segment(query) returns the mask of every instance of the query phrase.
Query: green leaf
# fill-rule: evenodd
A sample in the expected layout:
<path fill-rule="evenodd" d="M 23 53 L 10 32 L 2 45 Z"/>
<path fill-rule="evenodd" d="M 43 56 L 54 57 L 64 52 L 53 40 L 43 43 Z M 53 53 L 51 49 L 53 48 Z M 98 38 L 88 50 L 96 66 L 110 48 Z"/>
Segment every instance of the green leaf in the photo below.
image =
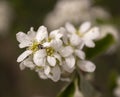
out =
<path fill-rule="evenodd" d="M 117 81 L 116 83 L 117 79 L 118 75 L 119 75 L 117 71 L 116 70 L 112 70 L 109 75 L 108 78 L 108 87 L 112 93 L 113 89 L 114 90 L 117 85 Z"/>
<path fill-rule="evenodd" d="M 113 35 L 109 34 L 108 35 L 100 40 L 96 41 L 95 43 L 95 47 L 93 48 L 85 48 L 86 58 L 89 59 L 95 57 L 95 56 L 100 54 L 104 52 L 114 43 L 115 43 L 115 39 L 114 39 Z"/>
<path fill-rule="evenodd" d="M 88 79 L 87 81 L 81 73 L 80 75 L 80 79 L 79 88 L 82 93 L 84 96 L 85 97 L 100 97 L 100 93 L 96 90 L 94 88 L 88 81 Z"/>
<path fill-rule="evenodd" d="M 75 88 L 75 84 L 73 80 L 68 86 L 63 89 L 57 97 L 74 97 Z"/>

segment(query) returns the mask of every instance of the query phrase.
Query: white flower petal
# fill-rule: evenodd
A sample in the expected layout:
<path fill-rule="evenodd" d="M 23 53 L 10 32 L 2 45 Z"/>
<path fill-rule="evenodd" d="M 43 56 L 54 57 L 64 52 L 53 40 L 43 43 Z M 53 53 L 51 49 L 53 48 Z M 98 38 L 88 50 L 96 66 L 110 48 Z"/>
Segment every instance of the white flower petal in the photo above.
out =
<path fill-rule="evenodd" d="M 62 34 L 58 32 L 61 30 L 55 30 L 51 32 L 50 33 L 50 38 L 55 39 L 60 39 L 62 36 Z"/>
<path fill-rule="evenodd" d="M 43 79 L 47 79 L 47 77 L 44 72 L 43 70 L 38 70 L 40 71 L 37 71 L 40 78 Z"/>
<path fill-rule="evenodd" d="M 70 41 L 71 45 L 75 46 L 80 45 L 81 41 L 82 42 L 81 38 L 77 35 L 76 34 L 72 34 L 70 38 Z"/>
<path fill-rule="evenodd" d="M 73 48 L 71 46 L 67 46 L 60 49 L 62 50 L 59 51 L 61 55 L 61 56 L 66 57 L 70 56 L 73 52 Z"/>
<path fill-rule="evenodd" d="M 82 24 L 81 25 L 79 29 L 79 32 L 82 33 L 84 33 L 90 29 L 91 25 L 91 23 L 89 22 L 85 22 Z"/>
<path fill-rule="evenodd" d="M 25 66 L 22 61 L 19 65 L 20 69 L 20 70 L 24 70 L 25 68 Z"/>
<path fill-rule="evenodd" d="M 50 47 L 51 46 L 50 42 L 46 42 L 42 44 L 44 48 L 45 47 Z"/>
<path fill-rule="evenodd" d="M 31 69 L 32 71 L 34 69 L 35 65 L 33 62 L 32 58 L 28 57 L 30 58 L 28 58 L 22 62 L 25 64 L 23 65 Z"/>
<path fill-rule="evenodd" d="M 75 34 L 76 30 L 74 26 L 70 23 L 66 23 L 65 28 L 66 26 L 67 31 L 71 33 L 71 34 Z"/>
<path fill-rule="evenodd" d="M 32 28 L 31 26 L 30 31 L 27 32 L 27 34 L 31 41 L 32 40 L 33 41 L 36 35 L 36 31 L 35 33 L 33 26 Z"/>
<path fill-rule="evenodd" d="M 34 63 L 38 66 L 45 66 L 46 61 L 45 56 L 46 56 L 46 52 L 43 48 L 42 50 L 36 51 L 33 57 L 33 59 Z"/>
<path fill-rule="evenodd" d="M 20 43 L 19 47 L 22 48 L 26 47 L 31 45 L 32 43 L 30 39 L 26 34 L 22 32 L 18 32 L 16 35 L 16 37 L 18 41 L 19 43 L 20 41 Z"/>
<path fill-rule="evenodd" d="M 28 41 L 29 41 L 29 37 L 24 33 L 22 32 L 18 32 L 16 35 L 17 41 L 21 43 L 21 42 Z"/>
<path fill-rule="evenodd" d="M 95 47 L 95 43 L 91 40 L 86 40 L 84 41 L 86 46 L 91 48 Z"/>
<path fill-rule="evenodd" d="M 56 65 L 53 69 L 52 67 L 51 74 L 53 75 L 49 76 L 54 82 L 58 82 L 56 81 L 60 80 L 61 72 L 60 68 Z"/>
<path fill-rule="evenodd" d="M 46 56 L 46 50 L 45 49 L 41 49 L 35 52 L 34 57 L 35 57 L 39 58 L 37 59 L 42 58 Z"/>
<path fill-rule="evenodd" d="M 29 46 L 33 43 L 31 42 L 23 42 L 19 44 L 19 48 L 24 48 Z"/>
<path fill-rule="evenodd" d="M 44 72 L 46 75 L 50 75 L 49 74 L 51 70 L 52 69 L 48 66 L 45 66 L 44 68 Z"/>
<path fill-rule="evenodd" d="M 45 66 L 46 62 L 46 59 L 45 58 L 41 58 L 37 59 L 34 58 L 33 60 L 34 60 L 35 65 L 42 67 Z"/>
<path fill-rule="evenodd" d="M 62 69 L 68 72 L 71 73 L 74 71 L 75 67 L 71 68 L 67 65 L 66 66 L 66 62 L 63 62 L 62 68 L 64 68 Z"/>
<path fill-rule="evenodd" d="M 80 45 L 77 46 L 77 49 L 82 50 L 83 49 L 85 44 L 84 41 L 85 40 L 82 40 Z"/>
<path fill-rule="evenodd" d="M 99 28 L 97 27 L 95 27 L 91 29 L 86 33 L 85 32 L 84 39 L 89 40 L 94 40 L 100 37 L 100 35 Z"/>
<path fill-rule="evenodd" d="M 62 33 L 62 39 L 65 44 L 68 44 L 68 34 L 65 28 L 61 27 L 60 30 L 61 35 Z"/>
<path fill-rule="evenodd" d="M 45 39 L 49 37 L 48 36 L 47 28 L 43 26 L 40 26 L 37 32 L 36 37 L 36 39 L 39 43 L 40 42 Z"/>
<path fill-rule="evenodd" d="M 51 66 L 55 66 L 56 64 L 56 59 L 54 57 L 48 56 L 47 55 L 47 60 L 50 65 Z"/>
<path fill-rule="evenodd" d="M 62 46 L 63 42 L 59 39 L 55 39 L 50 42 L 51 47 L 53 47 L 57 52 Z"/>
<path fill-rule="evenodd" d="M 70 56 L 66 58 L 65 59 L 66 65 L 70 68 L 74 68 L 75 64 L 75 60 L 74 56 L 70 55 L 72 56 Z"/>
<path fill-rule="evenodd" d="M 86 72 L 94 72 L 96 68 L 96 66 L 94 65 L 95 64 L 89 61 L 78 61 L 78 64 L 77 64 L 80 69 Z"/>
<path fill-rule="evenodd" d="M 85 53 L 81 50 L 75 50 L 75 55 L 79 57 L 81 59 L 85 59 Z"/>
<path fill-rule="evenodd" d="M 21 62 L 22 61 L 31 54 L 32 54 L 32 51 L 31 50 L 27 50 L 21 54 L 17 59 L 17 62 Z"/>

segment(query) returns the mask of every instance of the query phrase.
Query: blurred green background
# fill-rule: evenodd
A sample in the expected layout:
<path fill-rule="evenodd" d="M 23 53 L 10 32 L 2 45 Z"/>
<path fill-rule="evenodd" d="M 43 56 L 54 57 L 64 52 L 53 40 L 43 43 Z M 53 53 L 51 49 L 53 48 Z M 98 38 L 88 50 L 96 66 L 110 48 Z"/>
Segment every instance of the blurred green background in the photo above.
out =
<path fill-rule="evenodd" d="M 61 81 L 56 83 L 55 83 L 50 80 L 41 80 L 36 73 L 27 69 L 23 71 L 19 70 L 19 65 L 16 61 L 17 57 L 19 56 L 22 51 L 18 47 L 18 43 L 16 40 L 16 33 L 20 31 L 26 32 L 28 31 L 30 27 L 34 27 L 36 31 L 38 27 L 43 24 L 44 19 L 48 12 L 52 11 L 53 8 L 57 1 L 58 0 L 6 0 L 10 5 L 12 10 L 10 27 L 6 34 L 0 36 L 0 97 L 55 97 L 55 96 L 66 83 Z M 119 47 L 116 52 L 110 55 L 101 55 L 94 59 L 93 60 L 95 63 L 97 67 L 95 74 L 94 86 L 101 92 L 103 93 L 103 97 L 114 97 L 112 94 L 112 90 L 114 86 L 114 79 L 116 75 L 120 72 L 120 52 Z M 120 0 L 94 0 L 94 5 L 99 5 L 103 7 L 109 11 L 112 16 L 112 17 L 111 21 L 117 26 L 119 30 L 120 20 Z"/>

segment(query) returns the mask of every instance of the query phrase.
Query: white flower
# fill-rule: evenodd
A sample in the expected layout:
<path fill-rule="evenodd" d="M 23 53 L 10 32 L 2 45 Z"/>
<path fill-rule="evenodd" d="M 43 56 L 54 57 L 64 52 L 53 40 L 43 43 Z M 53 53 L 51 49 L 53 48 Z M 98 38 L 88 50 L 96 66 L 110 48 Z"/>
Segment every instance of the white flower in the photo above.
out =
<path fill-rule="evenodd" d="M 40 26 L 40 27 L 37 32 L 37 33 L 34 32 L 32 28 L 31 29 L 27 34 L 26 34 L 22 32 L 17 33 L 17 40 L 20 42 L 19 47 L 22 48 L 27 47 L 27 50 L 25 51 L 18 57 L 17 62 L 21 62 L 20 64 L 20 68 L 23 69 L 26 67 L 30 68 L 31 69 L 35 69 L 35 71 L 37 71 L 39 75 L 42 79 L 46 79 L 49 78 L 53 80 L 54 81 L 58 81 L 60 79 L 61 71 L 59 67 L 61 64 L 62 66 L 62 60 L 61 56 L 58 52 L 62 45 L 62 42 L 60 38 L 62 37 L 62 34 L 59 33 L 59 30 L 56 30 L 52 31 L 48 36 L 47 28 L 43 26 Z"/>
<path fill-rule="evenodd" d="M 84 21 L 91 21 L 96 23 L 96 19 L 101 19 L 101 20 L 105 19 L 109 19 L 110 18 L 110 14 L 105 10 L 102 8 L 98 6 L 92 6 L 94 5 L 92 1 L 93 0 L 58 0 L 58 1 L 55 6 L 53 10 L 52 12 L 51 10 L 50 14 L 49 12 L 45 19 L 45 22 L 44 22 L 46 26 L 47 26 L 51 29 L 55 29 L 60 27 L 61 26 L 62 26 L 67 22 L 69 21 L 70 22 L 77 25 L 80 23 Z"/>
<path fill-rule="evenodd" d="M 84 60 L 85 58 L 85 53 L 80 49 L 76 47 L 72 46 L 68 46 L 61 48 L 60 53 L 61 54 L 63 54 L 60 56 L 63 56 L 65 61 L 63 63 L 62 68 L 66 71 L 70 73 L 72 73 L 75 68 L 76 68 L 75 63 L 76 65 L 76 60 L 77 56 L 80 60 Z M 63 35 L 62 39 L 64 43 L 64 45 L 71 45 L 69 42 L 69 36 L 66 30 L 67 29 L 61 28 L 61 32 Z"/>
<path fill-rule="evenodd" d="M 46 76 L 54 81 L 58 81 L 60 79 L 61 71 L 59 67 L 62 63 L 61 59 L 62 61 L 61 57 L 58 52 L 62 45 L 62 41 L 60 39 L 62 36 L 63 35 L 59 33 L 59 30 L 55 30 L 51 32 L 50 33 L 48 36 L 47 42 L 43 43 L 45 44 L 41 44 L 43 47 L 44 48 L 40 49 L 34 53 L 33 58 L 34 63 L 39 67 L 45 68 L 44 69 L 44 73 Z M 43 74 L 39 72 L 39 74 L 42 78 L 43 76 Z"/>
<path fill-rule="evenodd" d="M 49 41 L 50 38 L 51 42 L 52 45 L 52 42 L 55 46 L 55 42 L 56 43 L 58 42 L 59 44 L 55 47 L 58 48 L 59 48 L 60 45 L 62 45 L 62 42 L 59 38 L 63 37 L 61 36 L 62 35 L 58 33 L 59 31 L 60 30 L 56 30 L 52 32 L 51 33 L 49 39 L 48 36 L 47 28 L 43 26 L 41 26 L 38 30 L 36 34 L 35 31 L 34 32 L 32 27 L 29 32 L 26 34 L 22 32 L 17 33 L 16 35 L 17 39 L 20 44 L 19 45 L 20 48 L 25 48 L 25 47 L 29 48 L 18 57 L 17 62 L 21 62 L 22 61 L 28 56 L 33 53 L 42 48 L 42 45 L 46 45 L 48 44 L 43 41 Z M 56 34 L 57 33 L 59 34 Z"/>
<path fill-rule="evenodd" d="M 62 56 L 64 60 L 63 61 L 63 65 L 62 66 L 64 70 L 70 73 L 73 72 L 74 68 L 75 70 L 75 63 L 76 59 L 75 61 L 75 56 L 73 56 L 74 51 L 72 47 L 70 46 L 64 46 L 66 47 L 62 47 L 59 52 L 61 56 Z"/>
<path fill-rule="evenodd" d="M 62 36 L 63 35 L 59 33 L 59 30 L 55 30 L 51 32 L 47 39 L 47 42 L 46 42 L 42 44 L 41 44 L 43 48 L 38 50 L 38 51 L 35 52 L 33 56 L 33 60 L 37 66 L 45 66 L 46 62 L 48 62 L 50 66 L 54 66 L 58 63 L 56 62 L 59 61 L 61 65 L 61 57 L 58 53 L 58 52 L 62 45 L 62 41 L 60 39 Z"/>
<path fill-rule="evenodd" d="M 89 12 L 90 6 L 91 5 L 90 0 L 59 0 L 56 5 L 53 11 L 49 13 L 46 17 L 45 21 L 45 25 L 47 25 L 50 29 L 54 29 L 58 28 L 68 21 L 73 23 L 78 24 L 81 22 L 85 21 L 86 20 L 90 20 L 90 16 Z"/>
<path fill-rule="evenodd" d="M 33 28 L 29 29 L 31 30 L 27 32 L 29 33 L 26 34 L 22 32 L 18 32 L 16 35 L 17 39 L 20 44 L 19 45 L 20 48 L 24 48 L 27 47 L 29 48 L 18 57 L 17 62 L 21 62 L 22 61 L 27 57 L 34 52 L 39 49 L 39 46 L 43 39 L 47 38 L 47 34 L 49 33 L 46 32 L 46 28 L 43 26 L 41 26 L 38 30 L 36 34 L 34 30 L 33 32 Z M 43 31 L 45 32 L 41 32 L 41 30 Z M 38 38 L 39 37 L 41 38 Z"/>
<path fill-rule="evenodd" d="M 98 27 L 94 27 L 90 28 L 91 27 L 91 23 L 89 22 L 84 22 L 79 28 L 77 31 L 74 26 L 72 24 L 68 23 L 66 23 L 66 28 L 69 33 L 70 33 L 69 38 L 70 36 L 70 41 L 71 45 L 75 46 L 79 46 L 81 49 L 85 46 L 84 45 L 88 47 L 94 47 L 95 45 L 93 40 L 96 40 L 99 36 L 100 33 Z"/>
<path fill-rule="evenodd" d="M 60 80 L 61 75 L 61 71 L 59 67 L 59 66 L 56 65 L 55 67 L 51 69 L 51 73 L 49 74 L 49 78 L 51 78 L 54 82 L 58 82 L 56 81 Z"/>
<path fill-rule="evenodd" d="M 47 28 L 43 26 L 40 26 L 37 32 L 34 31 L 32 27 L 30 30 L 27 34 L 20 32 L 16 34 L 20 49 L 21 48 L 26 48 L 26 50 L 18 57 L 17 62 L 21 62 L 20 64 L 20 68 L 21 70 L 25 69 L 25 67 L 29 68 L 32 70 L 36 71 L 41 79 L 50 79 L 54 81 L 55 82 L 62 79 L 62 76 L 65 80 L 68 79 L 64 77 L 64 72 L 70 74 L 77 68 L 79 68 L 85 72 L 92 72 L 94 71 L 96 67 L 95 66 L 92 62 L 85 60 L 85 54 L 82 50 L 83 46 L 85 45 L 89 47 L 94 47 L 94 43 L 93 40 L 97 39 L 99 35 L 99 32 L 97 27 L 92 28 L 90 29 L 91 24 L 88 22 L 86 22 L 80 26 L 79 30 L 76 30 L 73 25 L 69 23 L 67 24 L 66 25 L 66 29 L 64 28 L 62 28 L 52 31 L 48 34 Z M 68 32 L 70 33 L 65 33 Z"/>
<path fill-rule="evenodd" d="M 61 56 L 56 52 L 54 48 L 50 47 L 47 47 L 49 48 L 39 50 L 35 52 L 34 56 L 33 54 L 33 59 L 34 63 L 38 66 L 45 66 L 46 64 L 46 62 L 48 62 L 50 66 L 54 67 L 57 63 L 58 62 L 56 61 L 61 62 Z M 59 64 L 61 64 L 60 62 Z"/>
<path fill-rule="evenodd" d="M 47 65 L 42 68 L 38 68 L 40 67 L 36 68 L 36 71 L 41 79 L 48 79 L 49 78 L 55 82 L 58 82 L 56 81 L 60 80 L 61 74 L 61 70 L 59 66 L 57 65 L 53 67 L 50 67 L 49 64 L 45 64 Z"/>
<path fill-rule="evenodd" d="M 22 70 L 26 68 L 24 67 L 30 68 L 32 71 L 35 67 L 35 65 L 32 60 L 32 56 L 30 56 L 22 62 L 20 64 L 20 69 Z"/>
<path fill-rule="evenodd" d="M 47 74 L 46 72 L 47 77 L 53 80 L 53 81 L 57 81 L 60 80 L 61 71 L 60 67 L 61 69 L 61 66 L 65 65 L 66 66 L 67 66 L 72 69 L 73 68 L 75 67 L 75 59 L 73 55 L 72 56 L 73 51 L 72 47 L 69 46 L 63 47 L 62 46 L 60 50 L 59 48 L 59 52 L 57 48 L 56 50 L 54 46 L 58 46 L 56 45 L 51 45 L 50 47 L 46 47 L 46 49 L 39 50 L 34 54 L 33 59 L 34 63 L 38 66 L 41 67 L 42 65 L 43 69 L 46 65 L 46 63 L 48 67 L 47 67 L 48 69 L 46 70 Z M 65 64 L 64 64 L 63 59 L 65 60 Z"/>

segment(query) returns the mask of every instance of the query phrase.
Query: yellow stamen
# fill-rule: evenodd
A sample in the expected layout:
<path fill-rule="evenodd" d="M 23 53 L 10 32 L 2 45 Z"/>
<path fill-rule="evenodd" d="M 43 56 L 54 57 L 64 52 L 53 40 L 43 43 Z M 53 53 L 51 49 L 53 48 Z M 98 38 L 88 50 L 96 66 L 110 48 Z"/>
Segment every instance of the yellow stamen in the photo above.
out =
<path fill-rule="evenodd" d="M 48 56 L 52 56 L 54 52 L 54 49 L 52 47 L 48 47 L 47 49 L 46 47 L 46 51 Z"/>

